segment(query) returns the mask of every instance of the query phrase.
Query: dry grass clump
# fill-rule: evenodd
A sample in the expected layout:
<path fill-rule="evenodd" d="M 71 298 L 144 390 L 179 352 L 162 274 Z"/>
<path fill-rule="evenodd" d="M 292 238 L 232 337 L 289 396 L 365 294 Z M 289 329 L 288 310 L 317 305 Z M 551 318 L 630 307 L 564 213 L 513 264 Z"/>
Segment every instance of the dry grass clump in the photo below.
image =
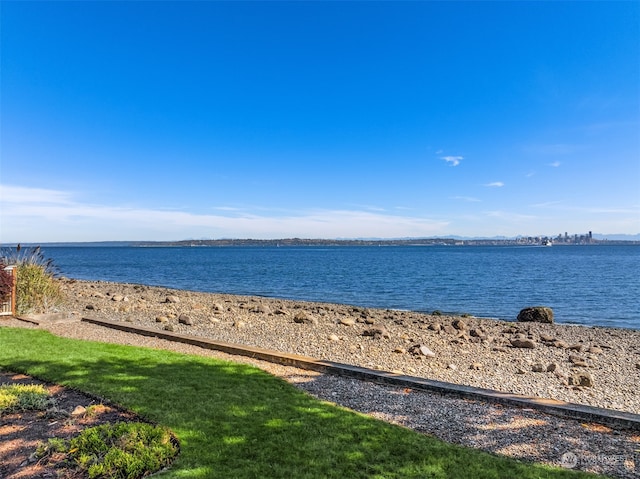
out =
<path fill-rule="evenodd" d="M 55 277 L 56 270 L 52 260 L 45 258 L 39 246 L 23 248 L 19 245 L 14 249 L 5 248 L 0 254 L 0 263 L 15 266 L 16 296 L 16 310 L 17 314 L 40 313 L 45 313 L 61 303 L 64 298 L 58 282 Z"/>

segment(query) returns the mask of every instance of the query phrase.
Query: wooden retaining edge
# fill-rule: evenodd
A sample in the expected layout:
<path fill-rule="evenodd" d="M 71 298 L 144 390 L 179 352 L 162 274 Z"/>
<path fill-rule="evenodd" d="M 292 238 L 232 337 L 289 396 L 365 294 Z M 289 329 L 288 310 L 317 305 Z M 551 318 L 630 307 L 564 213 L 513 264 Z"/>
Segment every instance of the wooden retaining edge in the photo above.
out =
<path fill-rule="evenodd" d="M 602 424 L 619 429 L 640 430 L 640 415 L 626 412 L 566 402 L 557 400 L 527 396 L 468 386 L 377 370 L 298 355 L 285 353 L 249 346 L 244 346 L 148 328 L 135 326 L 121 322 L 82 317 L 82 321 L 119 330 L 220 351 L 230 354 L 243 356 L 320 372 L 340 375 L 378 383 L 454 395 L 459 397 L 533 409 L 557 416 Z"/>

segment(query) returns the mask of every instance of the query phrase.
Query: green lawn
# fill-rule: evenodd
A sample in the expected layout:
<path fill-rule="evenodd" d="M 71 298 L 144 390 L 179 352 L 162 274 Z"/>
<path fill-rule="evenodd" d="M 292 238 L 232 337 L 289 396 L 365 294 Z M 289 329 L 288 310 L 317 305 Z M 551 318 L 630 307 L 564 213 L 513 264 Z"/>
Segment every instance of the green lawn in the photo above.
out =
<path fill-rule="evenodd" d="M 165 351 L 60 338 L 43 331 L 0 327 L 0 368 L 29 374 L 49 381 L 66 385 L 107 398 L 153 421 L 171 428 L 181 441 L 181 454 L 171 470 L 158 476 L 176 478 L 285 478 L 289 479 L 326 478 L 573 478 L 594 476 L 572 471 L 525 463 L 453 445 L 316 400 L 283 381 L 250 366 Z"/>

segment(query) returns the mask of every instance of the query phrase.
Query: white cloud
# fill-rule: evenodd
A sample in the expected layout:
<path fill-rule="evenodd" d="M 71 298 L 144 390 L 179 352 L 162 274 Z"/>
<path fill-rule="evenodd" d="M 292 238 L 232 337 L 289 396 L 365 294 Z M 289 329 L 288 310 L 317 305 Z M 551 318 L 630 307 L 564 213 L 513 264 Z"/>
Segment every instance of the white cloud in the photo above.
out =
<path fill-rule="evenodd" d="M 481 200 L 477 198 L 473 197 L 463 196 L 456 196 L 452 197 L 449 197 L 452 199 L 464 201 L 469 202 L 481 202 Z"/>
<path fill-rule="evenodd" d="M 546 201 L 548 202 L 539 203 L 530 205 L 531 207 L 536 208 L 547 208 L 556 207 L 562 204 L 560 201 Z"/>
<path fill-rule="evenodd" d="M 549 166 L 554 167 L 556 168 L 560 166 L 562 164 L 558 161 L 557 161 L 550 163 Z"/>
<path fill-rule="evenodd" d="M 509 212 L 500 210 L 484 211 L 484 215 L 488 217 L 497 219 L 506 220 L 512 223 L 530 222 L 539 219 L 539 218 L 533 215 L 528 215 L 519 213 Z"/>
<path fill-rule="evenodd" d="M 559 144 L 535 144 L 524 147 L 524 151 L 530 153 L 547 156 L 560 155 L 572 155 L 583 151 L 587 149 L 587 145 L 557 143 Z"/>
<path fill-rule="evenodd" d="M 504 183 L 500 181 L 495 181 L 497 182 L 492 182 L 485 184 L 484 185 L 484 186 L 489 187 L 503 187 L 504 185 Z"/>
<path fill-rule="evenodd" d="M 257 238 L 306 237 L 310 238 L 367 237 L 413 237 L 430 236 L 444 233 L 449 222 L 414 216 L 386 214 L 375 211 L 318 209 L 314 210 L 280 212 L 276 215 L 263 211 L 259 214 L 238 211 L 224 210 L 216 214 L 197 214 L 186 211 L 90 204 L 73 201 L 72 193 L 50 190 L 43 190 L 18 187 L 2 187 L 3 206 L 0 210 L 0 222 L 3 226 L 0 232 L 0 242 L 94 241 L 119 240 L 175 240 L 198 237 L 218 238 L 222 237 Z"/>
<path fill-rule="evenodd" d="M 38 203 L 61 204 L 70 204 L 72 195 L 69 193 L 55 190 L 38 188 L 30 188 L 18 186 L 6 185 L 0 185 L 0 200 L 3 204 L 16 203 L 23 203 L 34 204 Z"/>
<path fill-rule="evenodd" d="M 450 164 L 450 166 L 457 166 L 461 163 L 460 162 L 465 158 L 461 156 L 445 156 L 440 158 Z"/>

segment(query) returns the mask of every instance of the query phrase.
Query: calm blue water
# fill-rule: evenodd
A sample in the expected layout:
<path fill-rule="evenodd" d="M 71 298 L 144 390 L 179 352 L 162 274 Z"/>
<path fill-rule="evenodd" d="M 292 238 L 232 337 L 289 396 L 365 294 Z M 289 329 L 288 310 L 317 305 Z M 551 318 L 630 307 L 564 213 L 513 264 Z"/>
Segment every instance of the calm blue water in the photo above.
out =
<path fill-rule="evenodd" d="M 112 247 L 46 247 L 43 253 L 53 259 L 61 274 L 71 278 L 156 285 L 189 290 L 286 298 L 428 312 L 435 310 L 453 313 L 468 313 L 476 316 L 513 320 L 524 306 L 545 305 L 554 308 L 556 322 L 640 329 L 640 246 L 594 245 L 588 246 L 516 247 L 465 246 L 385 247 L 206 247 L 162 248 Z"/>

